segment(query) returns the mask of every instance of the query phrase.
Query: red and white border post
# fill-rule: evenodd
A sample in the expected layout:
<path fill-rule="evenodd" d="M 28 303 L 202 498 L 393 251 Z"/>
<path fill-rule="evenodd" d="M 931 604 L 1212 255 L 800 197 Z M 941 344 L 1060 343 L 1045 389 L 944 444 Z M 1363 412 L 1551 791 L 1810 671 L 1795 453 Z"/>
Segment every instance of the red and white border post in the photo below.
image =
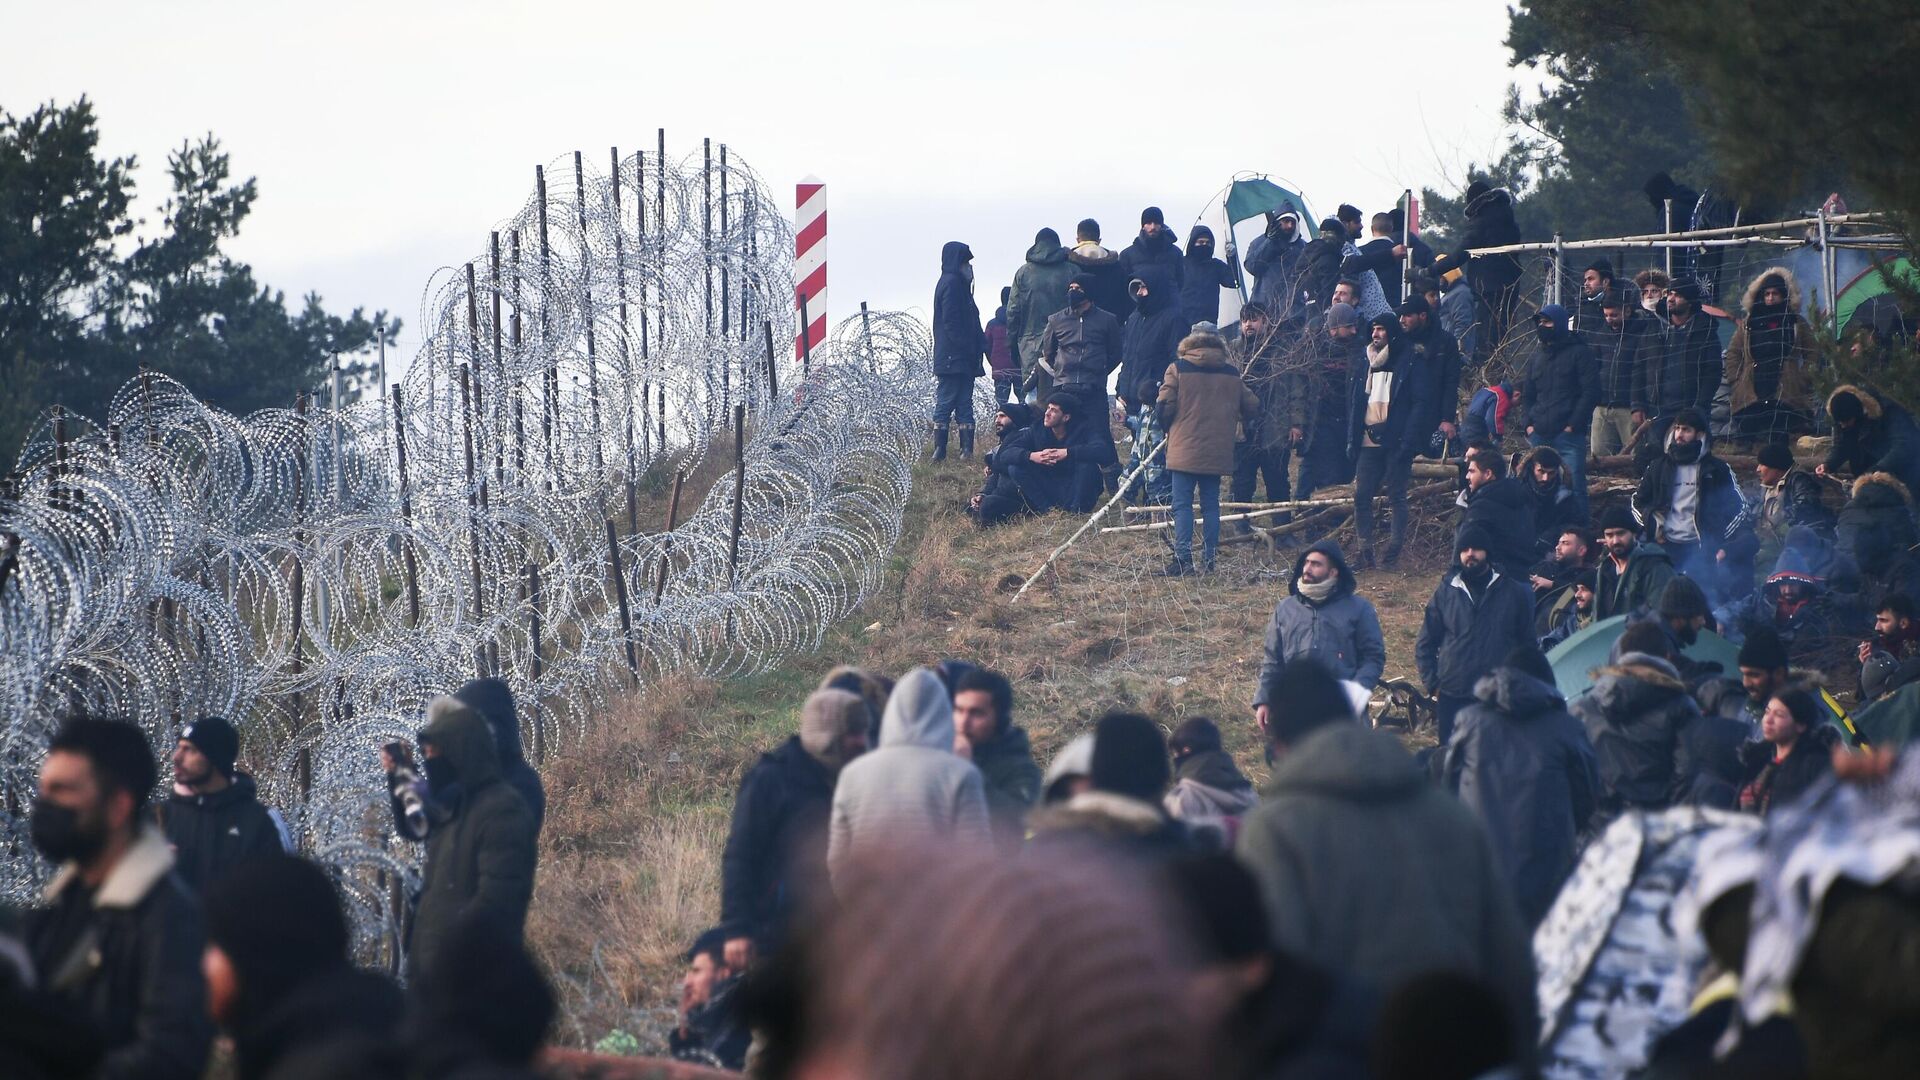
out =
<path fill-rule="evenodd" d="M 795 357 L 800 358 L 824 343 L 827 335 L 828 288 L 827 267 L 827 198 L 824 183 L 816 177 L 808 176 L 796 185 L 795 252 L 796 313 L 804 312 L 804 325 L 795 340 Z"/>

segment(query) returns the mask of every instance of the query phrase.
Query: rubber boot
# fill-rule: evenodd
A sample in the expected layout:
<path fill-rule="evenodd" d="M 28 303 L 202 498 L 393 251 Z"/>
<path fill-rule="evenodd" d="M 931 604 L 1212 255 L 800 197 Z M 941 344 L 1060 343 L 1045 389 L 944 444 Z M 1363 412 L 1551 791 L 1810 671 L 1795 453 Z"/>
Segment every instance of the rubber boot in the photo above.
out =
<path fill-rule="evenodd" d="M 1381 564 L 1384 568 L 1395 568 L 1398 564 L 1403 549 L 1407 531 L 1406 515 L 1394 514 L 1389 539 Z"/>
<path fill-rule="evenodd" d="M 947 456 L 949 429 L 948 425 L 937 425 L 932 428 L 933 444 L 933 451 L 932 460 L 936 462 L 945 460 Z"/>
<path fill-rule="evenodd" d="M 974 444 L 974 425 L 969 424 L 958 426 L 959 444 L 959 457 L 963 460 L 970 460 L 973 454 Z"/>

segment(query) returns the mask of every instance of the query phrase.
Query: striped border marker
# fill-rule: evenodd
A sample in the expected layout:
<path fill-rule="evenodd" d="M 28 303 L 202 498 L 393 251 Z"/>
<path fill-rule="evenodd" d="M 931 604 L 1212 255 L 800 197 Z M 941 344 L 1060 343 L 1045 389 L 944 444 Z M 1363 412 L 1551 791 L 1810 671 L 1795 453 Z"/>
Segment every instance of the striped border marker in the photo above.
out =
<path fill-rule="evenodd" d="M 805 348 L 817 348 L 824 344 L 827 333 L 827 200 L 824 183 L 818 177 L 808 176 L 796 185 L 796 219 L 794 279 L 796 283 L 795 310 L 797 316 L 800 309 L 800 298 L 804 295 L 809 325 L 795 339 L 795 358 L 800 357 Z"/>

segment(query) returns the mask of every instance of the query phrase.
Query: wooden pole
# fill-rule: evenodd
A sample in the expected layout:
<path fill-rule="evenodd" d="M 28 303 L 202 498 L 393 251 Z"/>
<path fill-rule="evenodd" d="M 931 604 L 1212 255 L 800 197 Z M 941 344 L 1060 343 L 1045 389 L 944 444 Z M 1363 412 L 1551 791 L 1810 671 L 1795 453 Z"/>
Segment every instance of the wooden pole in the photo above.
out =
<path fill-rule="evenodd" d="M 1229 515 L 1222 515 L 1219 520 L 1223 522 L 1249 520 L 1289 513 L 1297 509 L 1353 506 L 1355 499 L 1350 496 L 1344 498 L 1318 499 L 1274 504 L 1264 509 Z M 1174 525 L 1170 520 L 1102 528 L 1101 533 L 1144 532 L 1166 530 Z M 1456 489 L 1453 481 L 1438 481 L 1411 490 L 1406 494 L 1409 499 Z"/>
<path fill-rule="evenodd" d="M 685 469 L 677 470 L 669 501 L 663 547 L 654 590 L 653 602 L 657 607 L 662 599 L 671 561 L 670 557 L 673 532 L 677 524 L 677 512 L 686 475 Z"/>
<path fill-rule="evenodd" d="M 629 599 L 615 525 L 610 517 L 605 522 L 605 531 L 608 548 L 608 570 L 610 581 L 614 588 L 622 631 L 622 640 L 627 663 L 634 688 L 638 689 L 640 684 Z"/>
<path fill-rule="evenodd" d="M 411 538 L 412 519 L 405 431 L 402 388 L 397 384 L 391 388 L 391 403 L 393 412 L 398 485 L 401 520 L 408 533 L 401 546 L 409 611 L 408 628 L 417 629 L 420 622 L 420 601 L 416 557 Z"/>

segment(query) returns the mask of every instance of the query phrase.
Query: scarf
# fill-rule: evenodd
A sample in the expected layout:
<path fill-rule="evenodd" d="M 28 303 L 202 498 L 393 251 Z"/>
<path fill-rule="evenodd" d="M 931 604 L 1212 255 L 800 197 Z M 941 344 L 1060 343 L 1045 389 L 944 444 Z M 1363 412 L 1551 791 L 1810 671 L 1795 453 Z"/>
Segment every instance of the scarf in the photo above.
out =
<path fill-rule="evenodd" d="M 1386 423 L 1390 414 L 1393 376 L 1392 370 L 1387 366 L 1391 356 L 1391 344 L 1378 348 L 1370 342 L 1366 347 L 1369 372 L 1366 385 L 1367 397 L 1363 422 L 1365 429 L 1363 446 L 1376 447 L 1380 446 L 1375 430 Z"/>
<path fill-rule="evenodd" d="M 1301 580 L 1295 582 L 1295 587 L 1303 599 L 1315 604 L 1323 603 L 1332 596 L 1339 583 L 1338 575 L 1319 582 L 1311 583 Z"/>

